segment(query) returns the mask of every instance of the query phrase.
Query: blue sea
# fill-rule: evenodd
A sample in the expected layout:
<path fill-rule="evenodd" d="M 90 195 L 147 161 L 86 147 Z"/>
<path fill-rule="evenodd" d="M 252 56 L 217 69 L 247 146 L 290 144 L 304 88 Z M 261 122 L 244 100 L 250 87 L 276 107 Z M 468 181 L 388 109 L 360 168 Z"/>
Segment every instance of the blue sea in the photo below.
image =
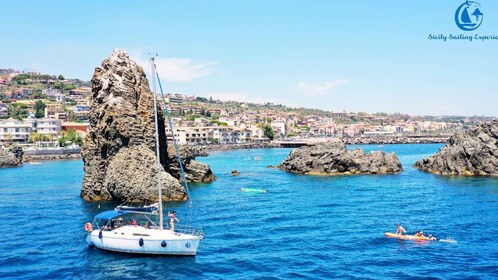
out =
<path fill-rule="evenodd" d="M 331 279 L 498 279 L 498 178 L 443 177 L 419 171 L 412 167 L 415 161 L 436 152 L 442 145 L 426 144 L 422 145 L 370 145 L 361 147 L 367 150 L 382 150 L 397 153 L 405 169 L 400 175 L 322 176 L 309 176 L 289 174 L 266 166 L 279 164 L 289 153 L 291 149 L 264 149 L 215 152 L 199 161 L 208 163 L 218 178 L 215 182 L 203 184 L 191 184 L 191 195 L 193 199 L 193 225 L 202 226 L 205 236 L 196 257 L 162 257 L 130 255 L 107 252 L 86 246 L 84 224 L 100 211 L 114 207 L 113 203 L 86 203 L 79 196 L 83 173 L 81 160 L 47 162 L 15 168 L 0 169 L 0 211 L 2 218 L 0 229 L 0 279 Z M 454 242 L 427 242 L 401 241 L 383 237 L 386 231 L 395 231 L 398 221 L 411 233 L 420 230 Z M 185 221 L 188 210 L 186 203 L 167 204 L 167 208 L 176 210 L 181 221 Z M 264 188 L 268 193 L 243 193 L 239 188 Z M 229 175 L 234 168 L 240 171 L 240 176 Z"/>

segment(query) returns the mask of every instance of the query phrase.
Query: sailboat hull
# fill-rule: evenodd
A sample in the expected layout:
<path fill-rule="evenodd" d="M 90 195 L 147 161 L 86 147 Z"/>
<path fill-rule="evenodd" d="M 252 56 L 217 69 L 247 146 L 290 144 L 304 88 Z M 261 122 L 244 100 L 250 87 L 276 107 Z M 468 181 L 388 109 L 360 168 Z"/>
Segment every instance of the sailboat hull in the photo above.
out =
<path fill-rule="evenodd" d="M 100 249 L 118 252 L 142 254 L 171 255 L 180 255 L 195 256 L 200 243 L 201 237 L 194 235 L 178 233 L 174 233 L 168 230 L 150 229 L 138 226 L 124 226 L 108 231 L 93 230 L 88 236 L 88 242 L 96 247 Z"/>

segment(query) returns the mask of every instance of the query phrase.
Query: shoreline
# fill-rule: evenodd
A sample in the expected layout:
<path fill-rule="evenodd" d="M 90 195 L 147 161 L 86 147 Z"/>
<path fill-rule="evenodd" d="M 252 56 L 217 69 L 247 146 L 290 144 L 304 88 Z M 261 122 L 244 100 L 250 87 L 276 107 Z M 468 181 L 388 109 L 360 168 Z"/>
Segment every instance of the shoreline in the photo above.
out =
<path fill-rule="evenodd" d="M 426 137 L 416 138 L 400 137 L 398 138 L 342 138 L 342 139 L 346 145 L 378 145 L 401 144 L 443 144 L 447 141 L 448 137 Z M 232 150 L 253 149 L 276 148 L 286 148 L 277 143 L 241 143 L 239 144 L 215 144 L 192 146 L 188 146 L 193 150 L 196 157 L 204 157 L 208 156 L 210 152 L 228 151 Z M 33 161 L 47 161 L 58 160 L 81 159 L 81 153 L 73 154 L 56 154 L 34 155 L 24 155 L 22 162 L 27 163 Z"/>
<path fill-rule="evenodd" d="M 82 158 L 80 154 L 66 154 L 62 155 L 31 155 L 23 156 L 23 158 L 22 162 L 25 163 L 40 161 L 46 161 L 61 160 L 80 159 Z"/>

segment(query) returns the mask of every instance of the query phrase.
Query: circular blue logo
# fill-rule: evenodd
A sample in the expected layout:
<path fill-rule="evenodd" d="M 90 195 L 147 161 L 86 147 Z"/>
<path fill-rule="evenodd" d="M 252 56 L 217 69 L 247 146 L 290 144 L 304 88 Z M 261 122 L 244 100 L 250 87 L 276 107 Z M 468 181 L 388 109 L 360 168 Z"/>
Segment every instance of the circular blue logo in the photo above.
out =
<path fill-rule="evenodd" d="M 457 25 L 461 30 L 466 31 L 471 31 L 477 29 L 481 25 L 483 18 L 483 14 L 480 9 L 481 9 L 481 5 L 476 2 L 467 0 L 467 1 L 460 5 L 457 9 L 455 15 L 455 21 Z"/>

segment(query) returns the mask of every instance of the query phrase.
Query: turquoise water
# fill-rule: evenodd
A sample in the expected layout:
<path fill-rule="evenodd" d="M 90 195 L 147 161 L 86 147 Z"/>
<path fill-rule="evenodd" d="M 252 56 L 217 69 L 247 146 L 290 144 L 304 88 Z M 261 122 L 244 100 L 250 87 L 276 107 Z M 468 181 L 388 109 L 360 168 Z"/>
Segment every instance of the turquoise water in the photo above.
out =
<path fill-rule="evenodd" d="M 436 152 L 441 145 L 370 145 L 361 148 L 395 151 L 403 163 L 404 171 L 398 175 L 314 177 L 290 174 L 266 166 L 280 163 L 288 154 L 291 149 L 266 149 L 218 152 L 200 160 L 210 164 L 219 180 L 205 184 L 193 184 L 191 192 L 194 202 L 194 224 L 204 227 L 205 238 L 196 257 L 147 257 L 113 253 L 86 248 L 83 225 L 97 213 L 114 205 L 83 202 L 79 197 L 82 174 L 82 162 L 78 160 L 46 162 L 40 165 L 28 165 L 18 168 L 0 169 L 0 210 L 3 216 L 0 234 L 3 238 L 0 250 L 0 279 L 59 279 L 63 278 L 106 279 L 175 279 L 183 278 L 222 279 L 317 279 L 340 278 L 382 279 L 387 278 L 420 279 L 430 277 L 436 279 L 461 278 L 489 279 L 498 277 L 498 218 L 498 178 L 447 178 L 418 171 L 411 166 L 417 160 Z M 401 222 L 410 233 L 421 229 L 440 238 L 455 239 L 457 243 L 430 242 L 426 243 L 388 239 L 382 235 L 387 231 L 395 231 L 397 222 Z M 172 204 L 180 219 L 185 221 L 187 209 L 184 204 Z M 239 188 L 264 188 L 268 193 L 242 193 Z M 236 177 L 229 175 L 232 169 L 238 169 L 242 174 Z M 259 156 L 262 160 L 246 160 Z"/>

